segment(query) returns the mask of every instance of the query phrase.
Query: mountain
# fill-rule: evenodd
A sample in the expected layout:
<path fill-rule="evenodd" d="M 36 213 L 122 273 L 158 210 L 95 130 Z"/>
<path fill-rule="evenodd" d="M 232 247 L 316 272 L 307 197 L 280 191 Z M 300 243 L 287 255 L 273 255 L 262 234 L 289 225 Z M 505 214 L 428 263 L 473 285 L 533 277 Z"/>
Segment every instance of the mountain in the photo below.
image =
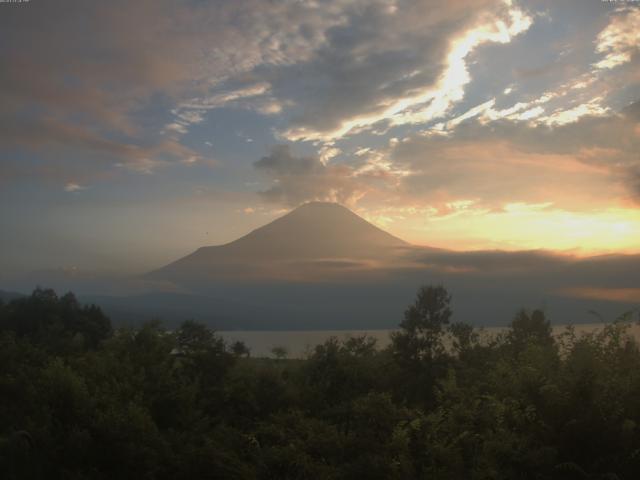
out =
<path fill-rule="evenodd" d="M 205 322 L 218 330 L 311 330 L 392 328 L 397 325 L 420 285 L 445 285 L 453 295 L 455 318 L 476 325 L 505 325 L 520 307 L 543 308 L 558 323 L 583 323 L 595 320 L 587 311 L 592 310 L 608 320 L 640 306 L 640 255 L 624 255 L 584 258 L 544 251 L 513 252 L 495 251 L 460 252 L 410 245 L 376 227 L 342 206 L 330 203 L 308 203 L 228 244 L 200 248 L 189 255 L 153 272 L 133 278 L 109 279 L 104 285 L 118 283 L 119 289 L 101 287 L 98 280 L 75 274 L 64 280 L 62 292 L 70 289 L 81 293 L 80 300 L 101 305 L 117 324 L 133 324 L 158 316 L 172 326 L 190 318 Z M 109 293 L 126 290 L 126 294 Z"/>
<path fill-rule="evenodd" d="M 366 268 L 409 247 L 408 243 L 378 228 L 339 204 L 319 202 L 312 202 L 303 205 L 270 223 L 226 245 L 202 247 L 189 255 L 149 274 L 150 278 L 174 280 L 184 284 L 205 279 L 232 279 L 269 278 L 290 280 L 315 277 L 333 271 Z"/>

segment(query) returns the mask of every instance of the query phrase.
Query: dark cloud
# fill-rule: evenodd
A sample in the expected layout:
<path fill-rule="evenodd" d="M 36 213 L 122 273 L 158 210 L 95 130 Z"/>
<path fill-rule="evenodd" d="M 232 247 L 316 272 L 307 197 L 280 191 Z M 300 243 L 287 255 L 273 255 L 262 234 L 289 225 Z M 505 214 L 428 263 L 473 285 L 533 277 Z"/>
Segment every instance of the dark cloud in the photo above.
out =
<path fill-rule="evenodd" d="M 390 104 L 403 98 L 408 98 L 435 86 L 445 69 L 453 39 L 482 22 L 491 22 L 506 13 L 504 3 L 489 1 L 434 2 L 428 1 L 396 2 L 377 0 L 366 2 L 354 2 L 344 8 L 344 22 L 328 30 L 325 41 L 307 62 L 285 66 L 277 65 L 259 69 L 254 73 L 270 83 L 276 97 L 292 106 L 292 116 L 287 135 L 291 138 L 306 136 L 297 132 L 307 132 L 321 135 L 339 128 L 343 123 L 355 118 L 380 115 Z"/>
<path fill-rule="evenodd" d="M 408 252 L 409 256 L 414 258 L 418 262 L 425 265 L 442 268 L 449 271 L 458 271 L 468 273 L 480 273 L 492 275 L 501 273 L 510 275 L 516 272 L 526 272 L 531 273 L 543 271 L 549 273 L 556 269 L 565 267 L 575 262 L 575 258 L 546 251 L 522 251 L 516 252 L 490 251 L 457 252 L 445 250 L 431 249 L 427 250 L 418 248 Z"/>
<path fill-rule="evenodd" d="M 568 287 L 621 288 L 637 288 L 640 281 L 640 255 L 602 255 L 584 258 L 550 251 L 541 250 L 509 252 L 505 251 L 483 251 L 461 252 L 437 249 L 415 248 L 406 252 L 407 257 L 418 264 L 456 276 L 492 279 L 503 278 L 510 278 L 522 281 L 522 277 L 527 277 L 533 280 L 537 289 Z"/>
<path fill-rule="evenodd" d="M 273 147 L 270 154 L 253 163 L 254 167 L 274 175 L 306 175 L 322 171 L 324 166 L 320 161 L 318 157 L 294 157 L 291 152 L 289 145 L 278 145 Z"/>
<path fill-rule="evenodd" d="M 363 193 L 364 186 L 354 176 L 354 168 L 344 165 L 324 165 L 318 157 L 295 156 L 291 151 L 289 145 L 279 145 L 272 148 L 270 154 L 253 163 L 254 167 L 258 170 L 263 172 L 273 180 L 272 186 L 264 191 L 260 192 L 260 196 L 268 202 L 279 203 L 290 206 L 295 206 L 308 201 L 332 201 L 345 204 L 351 204 L 353 200 Z"/>
<path fill-rule="evenodd" d="M 519 67 L 514 69 L 514 77 L 517 79 L 527 79 L 532 77 L 549 76 L 556 76 L 563 70 L 571 67 L 564 63 L 552 62 L 544 65 L 532 67 Z"/>

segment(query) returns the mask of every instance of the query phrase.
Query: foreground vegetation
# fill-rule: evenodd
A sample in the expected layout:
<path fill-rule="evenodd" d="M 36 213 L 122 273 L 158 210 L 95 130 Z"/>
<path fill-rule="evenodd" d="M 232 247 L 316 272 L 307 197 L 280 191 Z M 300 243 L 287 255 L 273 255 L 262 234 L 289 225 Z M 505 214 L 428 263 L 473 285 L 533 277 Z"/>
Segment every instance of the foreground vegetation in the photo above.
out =
<path fill-rule="evenodd" d="M 99 308 L 80 306 L 72 294 L 59 297 L 52 291 L 38 289 L 29 297 L 0 306 L 0 469 L 3 478 L 282 479 L 640 479 L 640 350 L 627 331 L 628 322 L 620 319 L 597 333 L 578 336 L 569 328 L 561 337 L 552 337 L 549 323 L 541 311 L 517 313 L 508 331 L 482 343 L 470 325 L 450 323 L 450 297 L 443 287 L 424 287 L 406 312 L 389 348 L 378 351 L 372 338 L 329 339 L 304 360 L 252 359 L 242 344 L 228 345 L 204 325 L 189 321 L 171 333 L 155 321 L 138 328 L 114 330 Z"/>

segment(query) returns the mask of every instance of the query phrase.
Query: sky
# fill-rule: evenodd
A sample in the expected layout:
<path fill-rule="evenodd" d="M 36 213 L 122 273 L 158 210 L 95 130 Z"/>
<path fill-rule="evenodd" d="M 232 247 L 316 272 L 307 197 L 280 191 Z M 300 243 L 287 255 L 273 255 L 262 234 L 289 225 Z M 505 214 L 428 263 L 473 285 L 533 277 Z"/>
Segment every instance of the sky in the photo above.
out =
<path fill-rule="evenodd" d="M 0 263 L 3 276 L 35 269 L 78 269 L 141 272 L 161 266 L 201 246 L 226 243 L 310 200 L 339 202 L 380 227 L 411 243 L 458 250 L 554 250 L 577 254 L 640 253 L 640 2 L 628 1 L 574 0 L 551 1 L 253 0 L 152 0 L 126 1 L 34 0 L 0 4 Z"/>

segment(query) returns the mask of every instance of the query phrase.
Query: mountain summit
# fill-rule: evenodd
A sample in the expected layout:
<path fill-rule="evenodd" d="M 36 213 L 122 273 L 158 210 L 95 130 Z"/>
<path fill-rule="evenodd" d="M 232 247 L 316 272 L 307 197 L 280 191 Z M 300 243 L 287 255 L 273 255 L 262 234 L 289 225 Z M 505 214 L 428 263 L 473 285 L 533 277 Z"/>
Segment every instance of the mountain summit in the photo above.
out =
<path fill-rule="evenodd" d="M 188 255 L 152 273 L 155 278 L 166 278 L 208 274 L 219 275 L 229 274 L 236 276 L 252 271 L 268 263 L 273 269 L 298 262 L 312 262 L 317 261 L 374 259 L 390 255 L 398 248 L 410 246 L 406 242 L 378 228 L 346 208 L 336 203 L 312 202 L 306 204 L 234 241 L 224 245 L 203 247 Z"/>
<path fill-rule="evenodd" d="M 271 259 L 284 258 L 311 258 L 362 257 L 376 250 L 407 245 L 405 242 L 376 227 L 346 208 L 336 203 L 313 202 L 302 205 L 284 216 L 272 222 L 225 246 L 227 250 L 232 250 L 252 257 L 256 255 L 261 257 L 266 256 Z"/>

